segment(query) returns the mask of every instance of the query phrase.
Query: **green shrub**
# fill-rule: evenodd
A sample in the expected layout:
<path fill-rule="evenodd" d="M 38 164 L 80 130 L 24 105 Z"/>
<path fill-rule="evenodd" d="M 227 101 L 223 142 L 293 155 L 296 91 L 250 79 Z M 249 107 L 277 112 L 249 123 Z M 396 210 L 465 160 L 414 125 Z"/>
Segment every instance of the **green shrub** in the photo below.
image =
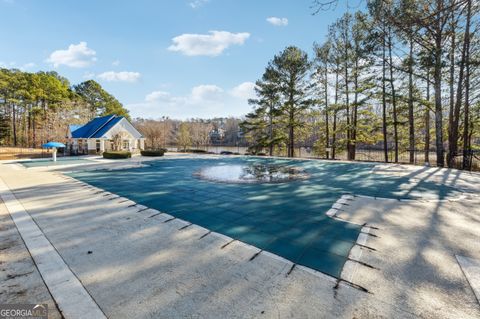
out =
<path fill-rule="evenodd" d="M 165 152 L 165 150 L 164 149 L 160 149 L 158 150 L 143 150 L 140 152 L 142 156 L 150 156 L 154 157 L 159 156 L 163 156 Z"/>
<path fill-rule="evenodd" d="M 207 152 L 206 150 L 198 149 L 190 149 L 188 150 L 187 148 L 187 152 L 196 153 L 207 153 Z"/>
<path fill-rule="evenodd" d="M 178 152 L 196 153 L 207 153 L 207 151 L 202 149 L 190 149 L 182 150 L 184 149 L 179 149 Z"/>
<path fill-rule="evenodd" d="M 122 159 L 131 158 L 131 152 L 125 151 L 107 151 L 103 152 L 103 158 L 110 159 Z"/>

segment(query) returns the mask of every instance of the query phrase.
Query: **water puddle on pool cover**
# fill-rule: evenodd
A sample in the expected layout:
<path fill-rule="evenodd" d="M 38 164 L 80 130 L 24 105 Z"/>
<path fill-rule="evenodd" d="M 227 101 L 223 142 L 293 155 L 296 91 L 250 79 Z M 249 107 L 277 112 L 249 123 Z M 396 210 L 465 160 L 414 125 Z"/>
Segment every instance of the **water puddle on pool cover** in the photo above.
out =
<path fill-rule="evenodd" d="M 194 175 L 202 179 L 219 182 L 228 183 L 279 183 L 308 178 L 309 176 L 303 169 L 296 167 L 274 164 L 253 164 L 249 165 L 222 165 L 205 167 L 194 173 Z"/>

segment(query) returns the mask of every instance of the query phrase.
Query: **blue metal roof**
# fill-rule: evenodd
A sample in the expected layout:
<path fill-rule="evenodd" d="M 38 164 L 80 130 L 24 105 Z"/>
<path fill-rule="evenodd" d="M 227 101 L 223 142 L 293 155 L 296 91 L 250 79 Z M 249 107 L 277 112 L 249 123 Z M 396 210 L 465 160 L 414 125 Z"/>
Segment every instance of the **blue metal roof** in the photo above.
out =
<path fill-rule="evenodd" d="M 71 133 L 76 130 L 82 127 L 83 125 L 70 124 L 69 127 L 69 129 Z"/>
<path fill-rule="evenodd" d="M 114 115 L 109 115 L 107 116 L 99 117 L 92 120 L 83 126 L 79 128 L 72 132 L 72 137 L 75 138 L 95 138 L 98 132 L 100 132 L 104 126 L 106 126 L 110 121 L 114 119 L 119 118 L 121 119 L 123 117 L 117 117 Z"/>
<path fill-rule="evenodd" d="M 94 134 L 91 138 L 102 138 L 104 134 L 105 134 L 115 125 L 124 118 L 122 117 L 115 117 L 109 121 L 95 133 Z"/>

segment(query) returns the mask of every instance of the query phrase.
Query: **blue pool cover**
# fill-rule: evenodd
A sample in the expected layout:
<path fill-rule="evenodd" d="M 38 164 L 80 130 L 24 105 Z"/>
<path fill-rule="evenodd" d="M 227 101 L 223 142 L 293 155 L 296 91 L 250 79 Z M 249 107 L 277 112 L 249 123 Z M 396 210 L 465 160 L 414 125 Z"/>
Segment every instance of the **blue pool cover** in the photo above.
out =
<path fill-rule="evenodd" d="M 329 218 L 325 213 L 342 194 L 348 193 L 391 198 L 415 198 L 427 196 L 438 198 L 454 195 L 459 191 L 449 187 L 406 177 L 386 176 L 372 173 L 373 164 L 334 163 L 308 160 L 290 160 L 266 158 L 232 157 L 201 158 L 188 158 L 164 159 L 148 162 L 149 166 L 115 171 L 95 171 L 70 173 L 71 176 L 95 186 L 131 199 L 138 203 L 167 213 L 281 256 L 295 263 L 306 266 L 337 278 L 339 278 L 350 251 L 355 243 L 360 232 L 361 226 Z M 214 165 L 250 164 L 261 163 L 289 165 L 301 168 L 309 174 L 311 178 L 281 183 L 245 184 L 230 184 L 202 180 L 195 176 L 200 169 Z"/>
<path fill-rule="evenodd" d="M 85 159 L 73 157 L 62 157 L 57 159 L 56 163 L 49 158 L 47 159 L 32 160 L 26 161 L 22 161 L 16 162 L 27 168 L 37 167 L 52 166 L 58 166 L 65 165 L 78 164 L 95 163 L 91 161 L 86 159 Z"/>

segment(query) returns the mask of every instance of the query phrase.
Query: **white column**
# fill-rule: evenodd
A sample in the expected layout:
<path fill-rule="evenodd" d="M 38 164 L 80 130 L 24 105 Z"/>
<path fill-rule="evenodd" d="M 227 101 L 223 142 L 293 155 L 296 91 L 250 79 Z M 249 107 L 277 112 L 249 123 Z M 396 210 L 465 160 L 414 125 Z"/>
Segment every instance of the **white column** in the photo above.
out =
<path fill-rule="evenodd" d="M 52 158 L 55 163 L 57 161 L 56 154 L 57 156 L 57 151 L 56 147 L 53 147 L 52 150 Z"/>
<path fill-rule="evenodd" d="M 105 150 L 105 141 L 104 139 L 100 139 L 100 152 L 104 152 Z"/>

